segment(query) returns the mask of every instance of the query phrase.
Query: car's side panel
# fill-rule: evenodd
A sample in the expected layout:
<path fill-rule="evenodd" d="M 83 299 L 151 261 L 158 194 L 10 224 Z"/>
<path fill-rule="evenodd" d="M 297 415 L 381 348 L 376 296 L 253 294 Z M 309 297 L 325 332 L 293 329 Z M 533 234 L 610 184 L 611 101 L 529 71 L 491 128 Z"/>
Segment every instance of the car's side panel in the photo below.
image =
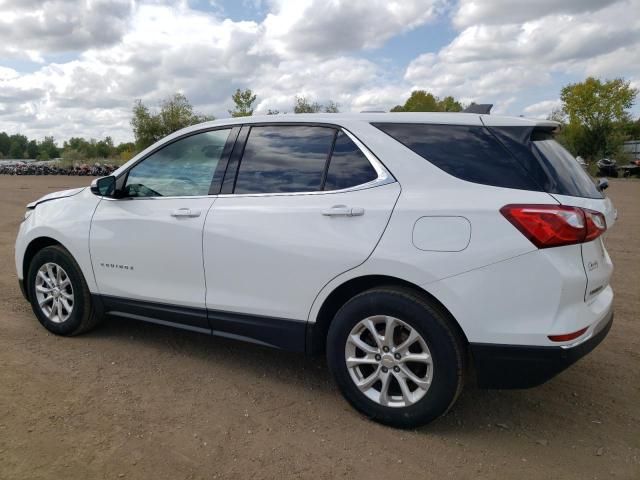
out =
<path fill-rule="evenodd" d="M 205 285 L 202 254 L 202 229 L 208 211 L 216 197 L 200 197 L 166 198 L 106 199 L 101 202 L 93 217 L 90 242 L 91 256 L 99 293 L 104 295 L 199 308 L 205 307 Z"/>
<path fill-rule="evenodd" d="M 375 247 L 386 226 L 400 190 L 397 182 L 371 188 L 338 193 L 222 196 L 218 198 L 207 219 L 204 234 L 204 252 L 207 287 L 207 307 L 214 310 L 255 314 L 288 319 L 306 320 L 313 300 L 322 287 L 334 277 L 364 262 Z M 363 208 L 362 215 L 350 216 L 326 216 L 325 212 L 337 205 Z"/>
<path fill-rule="evenodd" d="M 92 215 L 101 200 L 86 189 L 74 196 L 47 201 L 40 203 L 29 217 L 21 224 L 16 243 L 15 254 L 16 269 L 20 280 L 28 273 L 23 270 L 24 255 L 29 244 L 40 237 L 48 237 L 58 242 L 69 251 L 79 265 L 84 276 L 90 291 L 96 292 L 97 288 L 92 270 L 88 246 L 88 241 Z"/>

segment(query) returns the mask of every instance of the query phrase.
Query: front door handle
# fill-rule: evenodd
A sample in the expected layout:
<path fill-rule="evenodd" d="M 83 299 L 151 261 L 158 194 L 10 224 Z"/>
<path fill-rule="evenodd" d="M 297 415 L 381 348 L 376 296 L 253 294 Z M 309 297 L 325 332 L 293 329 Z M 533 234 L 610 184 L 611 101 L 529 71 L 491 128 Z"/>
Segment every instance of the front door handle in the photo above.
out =
<path fill-rule="evenodd" d="M 364 208 L 358 207 L 350 207 L 343 205 L 336 205 L 328 209 L 322 210 L 322 215 L 327 216 L 345 216 L 349 217 L 356 216 L 360 216 L 364 215 Z"/>
<path fill-rule="evenodd" d="M 199 217 L 201 213 L 200 210 L 195 210 L 187 208 L 179 208 L 181 209 L 176 209 L 171 211 L 171 216 L 176 217 Z"/>

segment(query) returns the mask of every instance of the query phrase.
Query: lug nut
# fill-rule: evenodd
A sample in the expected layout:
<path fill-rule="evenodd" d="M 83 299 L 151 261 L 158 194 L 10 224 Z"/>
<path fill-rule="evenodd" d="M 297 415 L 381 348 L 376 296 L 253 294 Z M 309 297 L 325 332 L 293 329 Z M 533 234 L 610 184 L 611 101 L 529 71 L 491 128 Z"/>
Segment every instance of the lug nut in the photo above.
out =
<path fill-rule="evenodd" d="M 382 371 L 383 373 L 387 373 L 388 372 L 388 368 L 386 367 L 382 367 Z"/>
<path fill-rule="evenodd" d="M 375 356 L 375 360 L 378 361 L 382 360 L 381 359 L 381 355 L 377 354 Z"/>
<path fill-rule="evenodd" d="M 389 352 L 389 347 L 385 346 L 384 345 L 383 350 L 385 353 Z"/>
<path fill-rule="evenodd" d="M 400 360 L 401 358 L 401 357 L 400 353 L 395 353 L 394 357 L 395 357 L 396 360 Z"/>
<path fill-rule="evenodd" d="M 400 372 L 400 368 L 397 366 L 394 367 L 394 372 Z"/>

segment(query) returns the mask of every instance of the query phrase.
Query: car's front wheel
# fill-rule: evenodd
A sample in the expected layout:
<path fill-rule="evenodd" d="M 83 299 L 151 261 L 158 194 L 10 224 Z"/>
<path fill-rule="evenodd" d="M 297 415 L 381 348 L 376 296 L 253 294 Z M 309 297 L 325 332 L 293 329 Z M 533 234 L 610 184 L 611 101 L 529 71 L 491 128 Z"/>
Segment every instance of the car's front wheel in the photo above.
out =
<path fill-rule="evenodd" d="M 47 330 L 59 335 L 76 335 L 92 328 L 101 320 L 93 309 L 90 293 L 79 266 L 66 249 L 58 245 L 46 247 L 37 252 L 31 262 L 27 277 L 29 296 L 33 311 L 40 322 Z"/>
<path fill-rule="evenodd" d="M 328 363 L 339 387 L 346 398 L 356 409 L 376 421 L 396 427 L 411 428 L 426 424 L 445 413 L 454 402 L 462 388 L 465 363 L 464 344 L 444 312 L 414 291 L 395 287 L 371 289 L 354 297 L 339 310 L 330 327 L 327 340 L 327 353 Z"/>

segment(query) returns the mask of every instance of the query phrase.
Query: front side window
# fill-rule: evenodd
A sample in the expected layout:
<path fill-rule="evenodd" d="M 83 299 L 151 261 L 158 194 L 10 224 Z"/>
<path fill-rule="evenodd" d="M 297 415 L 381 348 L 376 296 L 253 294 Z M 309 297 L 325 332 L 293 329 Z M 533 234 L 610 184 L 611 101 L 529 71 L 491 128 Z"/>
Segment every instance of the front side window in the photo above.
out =
<path fill-rule="evenodd" d="M 176 141 L 149 156 L 135 166 L 129 171 L 124 190 L 124 195 L 130 197 L 199 196 L 207 195 L 216 169 L 221 159 L 225 144 L 231 129 L 224 129 L 199 133 Z"/>
<path fill-rule="evenodd" d="M 237 175 L 234 193 L 239 194 L 270 193 L 305 192 L 320 191 L 327 160 L 330 153 L 336 131 L 332 128 L 312 126 L 283 126 L 263 126 L 251 127 Z"/>
<path fill-rule="evenodd" d="M 377 173 L 365 155 L 351 139 L 344 132 L 339 132 L 336 139 L 329 166 L 324 187 L 324 191 L 335 190 L 339 190 L 349 188 L 367 183 L 377 178 Z"/>

